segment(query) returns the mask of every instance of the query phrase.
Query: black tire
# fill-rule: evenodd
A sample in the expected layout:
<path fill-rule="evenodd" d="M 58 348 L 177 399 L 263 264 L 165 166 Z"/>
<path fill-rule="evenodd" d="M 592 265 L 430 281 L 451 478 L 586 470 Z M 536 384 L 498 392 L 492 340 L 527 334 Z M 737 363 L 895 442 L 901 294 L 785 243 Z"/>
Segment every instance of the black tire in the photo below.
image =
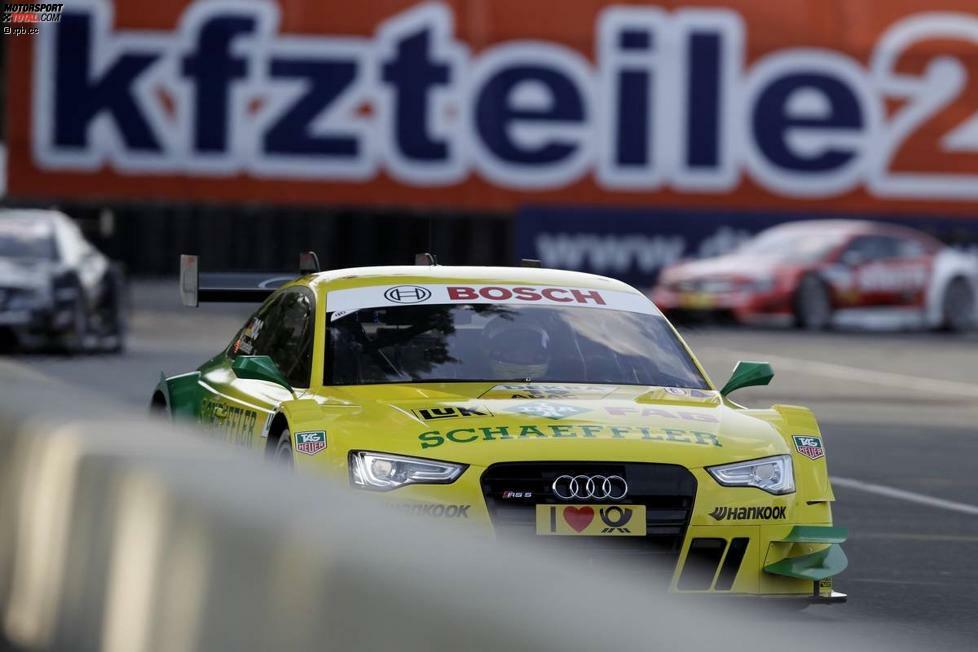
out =
<path fill-rule="evenodd" d="M 282 430 L 270 452 L 270 458 L 274 464 L 282 466 L 291 469 L 294 467 L 293 449 L 290 430 L 287 427 Z"/>
<path fill-rule="evenodd" d="M 814 274 L 807 274 L 801 280 L 794 299 L 794 308 L 796 325 L 800 328 L 811 331 L 826 330 L 831 324 L 833 311 L 829 289 L 823 280 Z"/>
<path fill-rule="evenodd" d="M 89 320 L 88 307 L 84 296 L 79 288 L 78 294 L 72 305 L 72 322 L 67 331 L 61 335 L 61 342 L 64 349 L 68 354 L 77 355 L 85 353 L 87 349 L 87 339 L 89 331 Z"/>
<path fill-rule="evenodd" d="M 102 350 L 111 353 L 120 353 L 125 350 L 128 304 L 124 277 L 120 268 L 113 266 L 107 272 L 103 281 L 103 289 L 100 310 L 101 329 L 100 340 Z"/>
<path fill-rule="evenodd" d="M 944 329 L 953 332 L 963 332 L 971 330 L 975 327 L 975 291 L 967 280 L 961 277 L 955 277 L 950 281 L 945 289 L 942 299 L 942 325 Z"/>

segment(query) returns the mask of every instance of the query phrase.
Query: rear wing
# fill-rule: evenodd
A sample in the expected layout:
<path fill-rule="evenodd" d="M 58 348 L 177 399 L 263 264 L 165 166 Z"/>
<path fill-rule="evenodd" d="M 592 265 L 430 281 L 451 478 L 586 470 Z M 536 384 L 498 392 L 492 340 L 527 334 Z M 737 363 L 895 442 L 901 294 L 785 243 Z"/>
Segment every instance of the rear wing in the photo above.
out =
<path fill-rule="evenodd" d="M 180 255 L 180 295 L 183 306 L 196 307 L 203 302 L 255 303 L 263 301 L 281 286 L 303 275 L 320 272 L 318 258 L 314 252 L 305 252 L 300 255 L 299 274 L 286 272 L 278 273 L 238 273 L 226 272 L 200 273 L 198 257 L 194 255 Z"/>

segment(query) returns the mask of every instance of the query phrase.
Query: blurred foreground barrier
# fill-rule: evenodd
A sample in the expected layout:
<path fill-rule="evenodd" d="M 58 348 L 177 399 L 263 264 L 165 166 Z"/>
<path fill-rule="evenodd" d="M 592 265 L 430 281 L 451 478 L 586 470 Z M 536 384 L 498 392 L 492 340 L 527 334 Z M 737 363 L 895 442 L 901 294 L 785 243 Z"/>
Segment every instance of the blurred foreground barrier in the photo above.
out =
<path fill-rule="evenodd" d="M 229 448 L 136 415 L 129 416 L 0 361 L 0 624 L 7 639 L 22 649 L 127 652 L 157 651 L 412 650 L 567 650 L 792 649 L 824 649 L 834 636 L 847 642 L 840 649 L 893 648 L 878 637 L 869 646 L 840 631 L 813 627 L 806 633 L 802 614 L 758 623 L 746 611 L 724 604 L 673 600 L 649 590 L 625 570 L 594 565 L 567 555 L 546 555 L 534 547 L 507 547 L 467 537 L 464 532 L 398 515 L 343 488 L 318 479 L 296 477 Z"/>

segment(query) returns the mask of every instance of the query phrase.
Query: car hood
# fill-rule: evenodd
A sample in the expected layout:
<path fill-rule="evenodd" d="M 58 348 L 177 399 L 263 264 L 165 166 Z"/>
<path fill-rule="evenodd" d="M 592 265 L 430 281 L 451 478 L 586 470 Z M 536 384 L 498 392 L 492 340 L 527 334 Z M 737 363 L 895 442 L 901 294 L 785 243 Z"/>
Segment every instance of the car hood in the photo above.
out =
<path fill-rule="evenodd" d="M 53 265 L 46 261 L 37 261 L 0 257 L 0 279 L 3 287 L 22 288 L 37 288 L 46 285 L 53 270 Z"/>
<path fill-rule="evenodd" d="M 502 461 L 552 460 L 632 461 L 671 463 L 695 467 L 789 452 L 786 443 L 772 423 L 724 403 L 716 391 L 653 387 L 563 384 L 507 384 L 445 383 L 437 384 L 368 386 L 329 392 L 330 399 L 319 397 L 332 445 L 448 460 L 483 466 Z"/>
<path fill-rule="evenodd" d="M 784 266 L 784 262 L 776 259 L 768 258 L 761 258 L 736 254 L 731 254 L 717 257 L 681 263 L 671 267 L 665 275 L 672 281 L 698 278 L 734 276 L 748 278 L 767 278 L 775 274 L 778 268 Z"/>

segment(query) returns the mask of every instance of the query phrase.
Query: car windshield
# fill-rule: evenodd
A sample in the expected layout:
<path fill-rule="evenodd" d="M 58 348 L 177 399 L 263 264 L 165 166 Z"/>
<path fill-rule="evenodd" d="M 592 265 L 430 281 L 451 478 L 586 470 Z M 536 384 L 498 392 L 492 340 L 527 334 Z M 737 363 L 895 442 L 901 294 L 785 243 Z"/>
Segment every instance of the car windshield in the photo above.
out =
<path fill-rule="evenodd" d="M 10 258 L 32 260 L 57 260 L 57 251 L 53 236 L 48 229 L 35 228 L 28 225 L 16 223 L 5 224 L 0 220 L 0 258 Z"/>
<path fill-rule="evenodd" d="M 640 385 L 707 389 L 708 384 L 664 318 L 660 315 L 592 308 L 470 304 L 376 307 L 329 315 L 325 384 L 342 385 L 424 382 L 535 381 Z"/>
<path fill-rule="evenodd" d="M 822 258 L 845 240 L 845 234 L 831 231 L 810 229 L 784 229 L 774 228 L 761 233 L 741 246 L 737 254 L 802 262 L 813 262 Z"/>

